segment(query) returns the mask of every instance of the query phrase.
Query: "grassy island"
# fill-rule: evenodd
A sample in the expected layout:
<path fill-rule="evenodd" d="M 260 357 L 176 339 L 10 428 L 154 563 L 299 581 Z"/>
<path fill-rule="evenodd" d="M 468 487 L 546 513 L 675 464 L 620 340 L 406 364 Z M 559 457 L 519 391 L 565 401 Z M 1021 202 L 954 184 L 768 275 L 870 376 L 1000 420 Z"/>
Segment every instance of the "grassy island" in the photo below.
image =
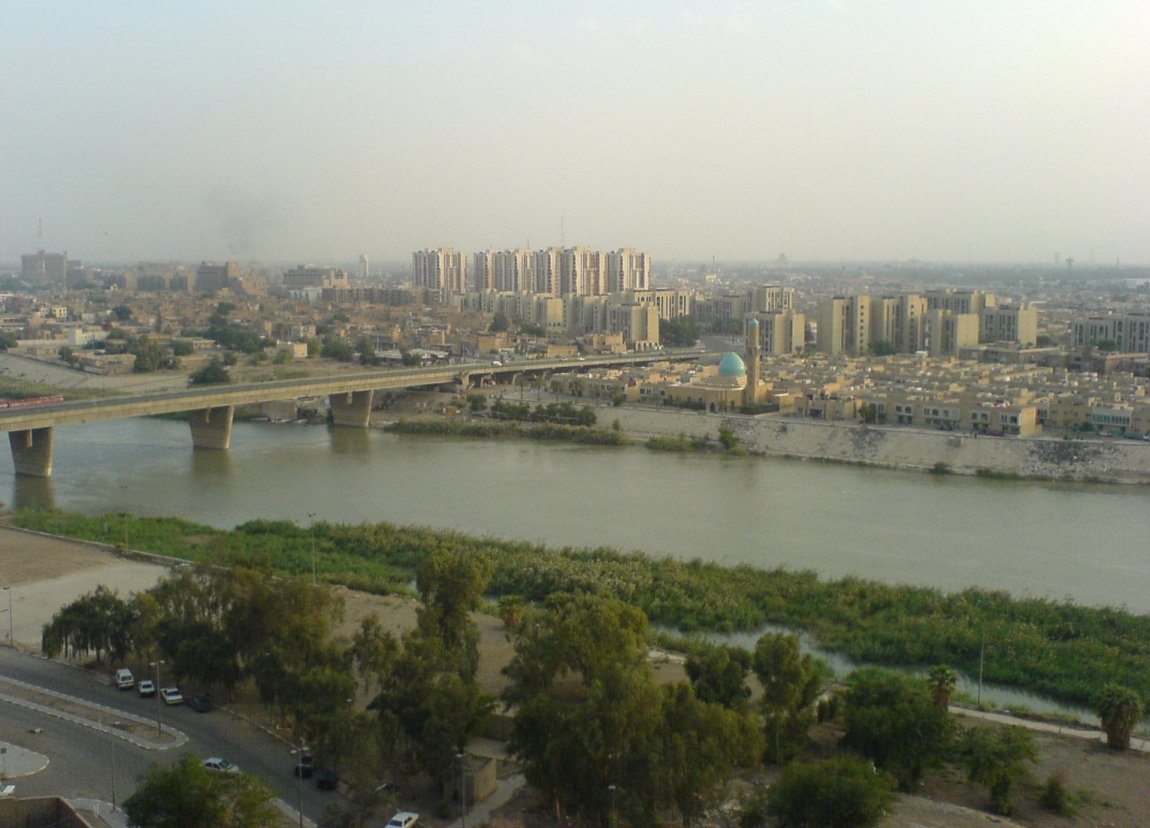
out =
<path fill-rule="evenodd" d="M 95 517 L 54 512 L 19 511 L 9 516 L 11 526 L 115 545 L 128 528 L 134 549 L 189 560 L 257 566 L 286 575 L 310 575 L 314 539 L 320 576 L 328 582 L 379 593 L 404 591 L 421 560 L 442 547 L 490 554 L 496 566 L 490 589 L 496 598 L 508 595 L 535 602 L 556 591 L 582 591 L 616 597 L 642 609 L 652 622 L 685 631 L 749 631 L 771 623 L 809 632 L 824 649 L 874 664 L 931 666 L 944 663 L 974 675 L 984 647 L 984 679 L 1038 693 L 1065 702 L 1095 707 L 1102 686 L 1120 683 L 1150 698 L 1150 616 L 1035 598 L 1015 598 L 1004 592 L 974 588 L 951 594 L 933 588 L 886 584 L 854 577 L 826 581 L 810 571 L 723 566 L 699 560 L 684 561 L 604 548 L 552 548 L 537 544 L 384 523 L 353 525 L 318 523 L 309 529 L 287 521 L 251 521 L 228 531 L 173 518 L 138 518 L 120 514 Z"/>

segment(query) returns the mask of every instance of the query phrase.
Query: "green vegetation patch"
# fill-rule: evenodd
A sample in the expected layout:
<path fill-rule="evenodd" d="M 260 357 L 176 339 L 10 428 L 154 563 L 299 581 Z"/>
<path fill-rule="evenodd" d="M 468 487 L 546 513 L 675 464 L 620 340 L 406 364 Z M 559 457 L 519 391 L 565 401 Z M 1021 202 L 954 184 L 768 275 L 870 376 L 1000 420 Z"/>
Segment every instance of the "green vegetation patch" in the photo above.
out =
<path fill-rule="evenodd" d="M 383 523 L 354 525 L 318 523 L 308 530 L 288 521 L 251 521 L 226 532 L 175 518 L 139 518 L 118 514 L 97 517 L 22 510 L 11 517 L 13 526 L 120 546 L 127 535 L 130 548 L 196 561 L 269 566 L 282 574 L 311 576 L 313 542 L 317 572 L 323 580 L 379 593 L 407 590 L 420 563 L 438 548 L 488 555 L 496 564 L 489 592 L 539 602 L 554 593 L 580 591 L 619 599 L 642 609 L 653 623 L 686 631 L 751 631 L 770 624 L 808 631 L 824 649 L 872 664 L 930 666 L 945 663 L 972 675 L 978 672 L 980 651 L 985 652 L 984 679 L 1095 708 L 1103 685 L 1117 683 L 1150 698 L 1150 616 L 1037 598 L 1016 599 L 1004 592 L 970 588 L 953 594 L 926 587 L 884 584 L 855 577 L 824 581 L 811 571 L 722 566 L 700 560 L 685 561 L 603 548 L 551 548 L 537 544 Z"/>
<path fill-rule="evenodd" d="M 610 446 L 627 445 L 630 441 L 622 431 L 595 427 L 575 426 L 553 423 L 523 423 L 507 421 L 442 419 L 438 420 L 402 420 L 384 427 L 386 431 L 405 434 L 438 435 L 489 438 L 523 438 Z"/>

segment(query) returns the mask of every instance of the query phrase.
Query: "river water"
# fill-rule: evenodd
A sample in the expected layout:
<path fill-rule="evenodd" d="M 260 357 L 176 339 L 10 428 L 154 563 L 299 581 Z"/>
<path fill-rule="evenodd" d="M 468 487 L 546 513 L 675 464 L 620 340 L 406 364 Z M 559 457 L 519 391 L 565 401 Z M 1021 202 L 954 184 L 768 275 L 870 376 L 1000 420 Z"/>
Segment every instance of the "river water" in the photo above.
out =
<path fill-rule="evenodd" d="M 236 424 L 229 453 L 193 449 L 186 423 L 135 418 L 65 427 L 57 431 L 55 475 L 51 480 L 16 479 L 7 463 L 0 475 L 0 496 L 15 506 L 51 507 L 91 514 L 125 511 L 140 515 L 175 515 L 226 529 L 256 517 L 353 523 L 387 521 L 563 545 L 614 547 L 731 564 L 812 569 L 826 576 L 850 575 L 957 590 L 972 585 L 1084 604 L 1124 606 L 1135 613 L 1150 613 L 1150 494 L 1145 489 L 995 481 L 783 460 L 666 454 L 635 447 L 625 449 L 395 435 L 374 431 L 299 425 Z"/>

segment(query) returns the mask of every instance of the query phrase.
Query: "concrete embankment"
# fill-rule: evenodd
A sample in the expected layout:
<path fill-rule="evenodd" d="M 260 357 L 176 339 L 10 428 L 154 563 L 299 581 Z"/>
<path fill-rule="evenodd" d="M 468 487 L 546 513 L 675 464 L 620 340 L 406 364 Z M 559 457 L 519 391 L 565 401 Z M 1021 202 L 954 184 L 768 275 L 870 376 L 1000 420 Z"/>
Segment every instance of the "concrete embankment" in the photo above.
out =
<path fill-rule="evenodd" d="M 1150 485 L 1150 443 L 1116 438 L 1069 440 L 1049 437 L 1025 438 L 979 436 L 887 426 L 863 426 L 852 423 L 831 423 L 773 416 L 719 415 L 668 409 L 621 408 L 596 408 L 600 425 L 609 426 L 617 419 L 620 428 L 639 440 L 658 435 L 718 436 L 721 425 L 730 427 L 748 450 L 770 456 L 780 456 L 925 471 L 944 467 L 952 473 L 973 475 L 979 473 L 1079 481 Z"/>

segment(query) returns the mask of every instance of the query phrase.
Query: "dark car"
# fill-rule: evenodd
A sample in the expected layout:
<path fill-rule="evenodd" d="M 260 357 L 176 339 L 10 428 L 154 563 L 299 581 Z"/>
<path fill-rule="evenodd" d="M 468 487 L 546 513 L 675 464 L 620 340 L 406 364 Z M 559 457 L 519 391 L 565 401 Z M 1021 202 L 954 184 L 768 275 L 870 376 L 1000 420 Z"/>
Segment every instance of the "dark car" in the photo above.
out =
<path fill-rule="evenodd" d="M 186 704 L 195 711 L 201 713 L 207 713 L 214 709 L 214 705 L 208 696 L 204 695 L 190 696 L 186 701 Z"/>
<path fill-rule="evenodd" d="M 310 755 L 305 754 L 299 757 L 293 767 L 293 775 L 304 778 L 311 778 L 315 770 L 314 758 Z"/>
<path fill-rule="evenodd" d="M 335 790 L 338 784 L 339 778 L 337 772 L 331 769 L 322 768 L 314 770 L 317 788 L 324 790 Z"/>

